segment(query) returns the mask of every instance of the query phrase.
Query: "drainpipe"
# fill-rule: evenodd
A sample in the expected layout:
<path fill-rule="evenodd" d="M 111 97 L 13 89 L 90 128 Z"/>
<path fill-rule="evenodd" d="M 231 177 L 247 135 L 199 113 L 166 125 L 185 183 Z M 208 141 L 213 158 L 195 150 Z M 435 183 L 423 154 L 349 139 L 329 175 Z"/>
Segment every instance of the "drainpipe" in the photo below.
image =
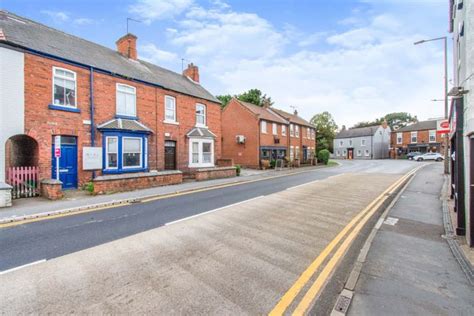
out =
<path fill-rule="evenodd" d="M 94 97 L 93 92 L 94 94 L 93 84 L 94 68 L 90 67 L 90 111 L 91 131 L 91 147 L 95 147 L 95 137 L 94 118 Z M 96 174 L 94 169 L 92 172 L 92 180 L 95 179 Z"/>

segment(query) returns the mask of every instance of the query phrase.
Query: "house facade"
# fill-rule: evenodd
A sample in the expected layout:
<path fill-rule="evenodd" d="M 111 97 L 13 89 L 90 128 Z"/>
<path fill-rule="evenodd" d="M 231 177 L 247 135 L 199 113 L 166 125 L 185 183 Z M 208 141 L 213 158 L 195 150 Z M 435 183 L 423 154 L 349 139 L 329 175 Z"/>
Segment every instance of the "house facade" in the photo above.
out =
<path fill-rule="evenodd" d="M 473 74 L 474 70 L 474 5 L 473 1 L 450 0 L 450 21 L 449 28 L 452 35 L 453 45 L 453 87 L 448 95 L 452 97 L 449 116 L 450 124 L 449 138 L 450 142 L 451 172 L 451 197 L 454 203 L 453 211 L 455 212 L 453 224 L 457 235 L 465 236 L 468 245 L 474 248 L 474 78 Z"/>
<path fill-rule="evenodd" d="M 223 157 L 233 159 L 235 163 L 246 167 L 255 168 L 260 168 L 263 161 L 269 161 L 286 158 L 293 161 L 309 162 L 311 153 L 314 156 L 315 144 L 315 131 L 306 121 L 304 133 L 308 127 L 309 133 L 303 135 L 303 127 L 299 124 L 293 124 L 281 113 L 286 113 L 268 106 L 261 107 L 256 105 L 233 98 L 222 111 L 222 133 Z M 303 146 L 307 147 L 307 151 L 303 151 Z M 304 159 L 306 154 L 307 159 Z"/>
<path fill-rule="evenodd" d="M 0 74 L 2 78 L 0 90 L 0 183 L 6 184 L 8 167 L 25 166 L 38 166 L 40 179 L 56 179 L 61 181 L 63 189 L 79 187 L 83 184 L 101 176 L 144 174 L 151 171 L 175 170 L 190 173 L 199 168 L 212 167 L 221 155 L 221 119 L 220 102 L 199 84 L 199 69 L 191 63 L 181 75 L 138 59 L 136 48 L 137 37 L 128 33 L 117 41 L 117 50 L 113 50 L 48 27 L 5 11 L 0 11 Z"/>
<path fill-rule="evenodd" d="M 419 152 L 423 153 L 430 152 L 436 152 L 440 153 L 444 152 L 444 135 L 437 133 L 437 120 L 430 120 L 428 121 L 421 121 L 401 128 L 392 132 L 391 139 L 391 147 L 396 157 L 403 156 L 411 152 Z"/>
<path fill-rule="evenodd" d="M 343 129 L 335 137 L 333 145 L 334 151 L 334 157 L 338 159 L 384 159 L 389 158 L 389 152 L 391 132 L 390 127 L 385 123 L 380 126 L 374 126 L 359 128 Z"/>

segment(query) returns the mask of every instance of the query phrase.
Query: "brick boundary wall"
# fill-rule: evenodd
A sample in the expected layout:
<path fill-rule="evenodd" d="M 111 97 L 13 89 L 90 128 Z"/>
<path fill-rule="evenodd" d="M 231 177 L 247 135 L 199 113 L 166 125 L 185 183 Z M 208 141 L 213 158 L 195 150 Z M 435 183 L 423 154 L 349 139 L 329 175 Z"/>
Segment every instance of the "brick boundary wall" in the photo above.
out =
<path fill-rule="evenodd" d="M 127 191 L 174 184 L 182 183 L 183 179 L 183 173 L 180 171 L 153 171 L 149 172 L 128 174 L 113 175 L 99 176 L 93 180 L 94 187 L 93 194 L 102 194 Z"/>
<path fill-rule="evenodd" d="M 231 158 L 220 158 L 222 159 L 217 159 L 216 163 L 218 167 L 233 167 L 234 165 L 234 160 Z"/>
<path fill-rule="evenodd" d="M 52 179 L 42 180 L 40 189 L 41 191 L 41 196 L 51 200 L 57 200 L 62 198 L 63 197 L 62 186 L 62 182 L 58 180 Z"/>
<path fill-rule="evenodd" d="M 214 168 L 209 168 L 197 169 L 194 174 L 195 175 L 195 179 L 196 181 L 200 181 L 214 179 L 227 178 L 236 176 L 236 167 L 218 167 Z"/>

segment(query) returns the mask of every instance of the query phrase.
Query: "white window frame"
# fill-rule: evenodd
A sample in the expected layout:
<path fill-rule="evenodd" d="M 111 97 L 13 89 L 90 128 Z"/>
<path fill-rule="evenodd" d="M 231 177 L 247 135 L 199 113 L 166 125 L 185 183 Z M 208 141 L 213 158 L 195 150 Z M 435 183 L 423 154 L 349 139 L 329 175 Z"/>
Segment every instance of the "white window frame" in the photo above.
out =
<path fill-rule="evenodd" d="M 341 140 L 339 142 L 339 147 L 343 147 L 344 146 L 344 142 L 345 141 Z"/>
<path fill-rule="evenodd" d="M 349 147 L 352 147 L 353 145 L 353 141 L 351 140 L 353 139 L 349 140 Z"/>
<path fill-rule="evenodd" d="M 165 97 L 164 112 L 164 122 L 167 123 L 173 123 L 173 124 L 177 123 L 177 112 L 176 99 L 175 97 L 166 95 Z M 167 105 L 167 103 L 168 101 L 172 101 L 174 106 L 173 113 L 173 118 L 168 118 L 167 116 L 167 112 L 172 110 L 168 110 Z"/>
<path fill-rule="evenodd" d="M 366 149 L 365 152 L 365 156 L 368 157 L 370 156 L 370 153 L 368 149 Z"/>
<path fill-rule="evenodd" d="M 190 138 L 189 141 L 189 148 L 188 146 L 189 152 L 189 162 L 188 167 L 192 168 L 201 167 L 212 167 L 215 165 L 214 162 L 215 149 L 214 148 L 214 141 L 215 140 L 211 139 Z M 211 145 L 211 162 L 209 163 L 204 163 L 203 160 L 203 143 L 210 143 Z M 194 143 L 198 143 L 198 161 L 197 163 L 193 163 L 192 156 L 193 158 L 193 151 L 192 144 Z"/>
<path fill-rule="evenodd" d="M 263 120 L 260 123 L 261 133 L 262 133 L 266 134 L 267 132 L 267 122 Z"/>
<path fill-rule="evenodd" d="M 361 139 L 361 146 L 366 146 L 366 139 Z"/>
<path fill-rule="evenodd" d="M 436 130 L 429 130 L 429 143 L 435 143 L 436 141 Z M 431 139 L 432 135 L 434 139 L 432 141 Z"/>
<path fill-rule="evenodd" d="M 281 132 L 282 136 L 286 136 L 287 135 L 286 132 L 286 125 L 282 125 L 281 128 Z"/>
<path fill-rule="evenodd" d="M 195 115 L 196 127 L 207 127 L 207 108 L 205 104 L 200 103 L 196 103 L 195 108 Z M 204 114 L 197 114 L 197 108 L 198 106 L 202 106 L 204 110 Z M 204 117 L 203 118 L 203 122 L 205 123 L 198 123 L 198 116 Z"/>
<path fill-rule="evenodd" d="M 309 127 L 306 127 L 306 137 L 307 139 L 311 139 L 311 131 Z"/>
<path fill-rule="evenodd" d="M 299 146 L 295 146 L 295 159 L 300 159 L 300 155 Z"/>
<path fill-rule="evenodd" d="M 137 115 L 137 103 L 136 92 L 136 88 L 132 86 L 120 83 L 116 83 L 116 114 L 119 115 L 131 117 L 136 117 Z M 118 97 L 119 93 L 125 93 L 123 94 L 133 95 L 134 99 L 134 112 L 133 114 L 129 113 L 120 113 L 118 107 L 119 98 Z M 133 92 L 134 93 L 122 90 L 119 89 L 124 87 L 133 89 Z M 126 105 L 125 108 L 127 107 Z"/>
<path fill-rule="evenodd" d="M 299 132 L 299 125 L 295 125 L 295 137 L 298 137 L 298 139 L 300 135 Z"/>
<path fill-rule="evenodd" d="M 52 104 L 56 106 L 70 108 L 77 108 L 77 102 L 78 104 L 77 95 L 78 97 L 77 88 L 77 77 L 76 72 L 64 68 L 58 67 L 54 67 L 53 65 L 53 69 L 52 92 Z M 55 102 L 54 94 L 55 80 L 57 76 L 59 80 L 60 79 L 72 81 L 74 81 L 75 105 L 62 105 Z M 56 70 L 59 70 L 73 74 L 74 78 L 74 79 L 60 75 L 56 75 Z"/>
<path fill-rule="evenodd" d="M 340 156 L 340 151 L 338 149 L 336 152 L 336 156 Z"/>
<path fill-rule="evenodd" d="M 139 169 L 143 168 L 143 156 L 144 152 L 143 147 L 143 142 L 141 137 L 137 137 L 126 136 L 122 137 L 122 150 L 121 154 L 122 162 L 122 169 Z M 124 154 L 128 153 L 126 151 L 125 153 L 125 148 L 124 144 L 126 139 L 134 139 L 139 140 L 140 146 L 140 156 L 139 165 L 131 166 L 125 166 L 124 163 Z"/>
<path fill-rule="evenodd" d="M 105 168 L 107 170 L 117 170 L 119 166 L 119 154 L 120 156 L 119 149 L 119 145 L 118 136 L 106 136 L 105 145 Z M 115 153 L 117 156 L 117 166 L 115 167 L 109 167 L 109 160 L 108 153 L 109 155 L 108 146 L 108 140 L 111 139 L 116 139 L 117 149 Z"/>
<path fill-rule="evenodd" d="M 358 157 L 362 156 L 362 150 L 360 149 L 357 150 L 357 155 Z"/>
<path fill-rule="evenodd" d="M 272 123 L 272 131 L 273 135 L 278 135 L 278 125 L 276 123 Z"/>
<path fill-rule="evenodd" d="M 403 143 L 403 134 L 402 132 L 398 132 L 396 135 L 397 139 L 396 141 L 397 145 L 399 145 Z"/>
<path fill-rule="evenodd" d="M 293 161 L 294 159 L 294 146 L 290 146 L 290 156 L 289 154 L 290 161 Z"/>
<path fill-rule="evenodd" d="M 294 135 L 294 125 L 292 124 L 290 124 L 290 137 L 294 137 L 295 133 Z"/>
<path fill-rule="evenodd" d="M 410 143 L 417 143 L 417 131 L 413 131 L 412 133 L 411 131 L 410 138 Z M 415 139 L 415 141 L 412 140 Z"/>

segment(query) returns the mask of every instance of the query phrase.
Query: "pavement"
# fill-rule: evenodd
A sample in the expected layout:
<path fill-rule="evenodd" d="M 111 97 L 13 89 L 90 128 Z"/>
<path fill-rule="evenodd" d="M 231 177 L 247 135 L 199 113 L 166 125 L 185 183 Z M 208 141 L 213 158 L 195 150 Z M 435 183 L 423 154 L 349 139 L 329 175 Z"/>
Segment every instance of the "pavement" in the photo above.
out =
<path fill-rule="evenodd" d="M 2 228 L 0 236 L 0 258 L 11 260 L 4 267 L 14 269 L 0 272 L 0 299 L 4 314 L 53 313 L 114 313 L 219 314 L 268 314 L 309 266 L 315 261 L 350 222 L 405 173 L 417 165 L 406 161 L 350 161 L 339 167 L 324 169 L 223 188 L 141 203 L 84 214 L 67 216 Z M 296 301 L 287 308 L 292 311 L 297 305 Z M 18 266 L 22 260 L 27 266 Z"/>
<path fill-rule="evenodd" d="M 350 315 L 472 315 L 474 310 L 474 288 L 470 284 L 450 249 L 444 235 L 442 202 L 440 198 L 444 179 L 441 164 L 430 164 L 418 172 L 390 211 L 374 238 L 359 277 L 348 313 Z"/>
<path fill-rule="evenodd" d="M 155 196 L 173 194 L 186 191 L 197 190 L 204 188 L 242 182 L 269 178 L 284 175 L 295 174 L 321 168 L 325 168 L 325 166 L 317 166 L 313 167 L 306 167 L 298 169 L 291 169 L 279 171 L 271 170 L 264 170 L 242 169 L 241 176 L 237 177 L 211 180 L 205 181 L 186 181 L 182 184 L 165 186 L 103 195 L 91 195 L 87 192 L 82 190 L 68 190 L 64 191 L 65 197 L 60 200 L 52 201 L 41 197 L 13 200 L 13 206 L 6 208 L 0 208 L 0 223 L 13 220 L 22 219 L 26 217 L 36 216 L 40 214 L 45 215 L 62 210 L 66 211 L 100 205 L 102 206 L 114 204 L 116 205 L 136 199 L 141 199 Z"/>

